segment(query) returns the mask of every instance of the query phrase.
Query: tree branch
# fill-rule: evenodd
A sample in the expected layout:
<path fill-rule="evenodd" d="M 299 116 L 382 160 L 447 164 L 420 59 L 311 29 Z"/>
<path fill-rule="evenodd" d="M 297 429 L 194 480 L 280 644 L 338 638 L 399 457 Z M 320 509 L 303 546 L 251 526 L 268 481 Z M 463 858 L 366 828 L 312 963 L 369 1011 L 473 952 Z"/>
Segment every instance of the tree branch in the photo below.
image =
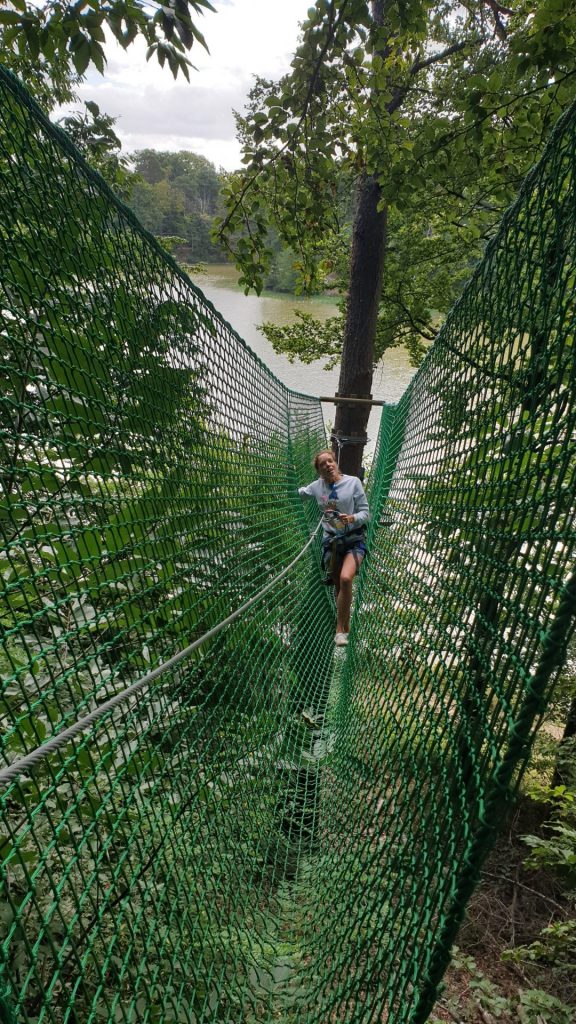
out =
<path fill-rule="evenodd" d="M 529 97 L 554 88 L 576 75 L 576 70 L 571 70 L 552 83 L 548 82 L 516 95 L 505 102 L 496 105 L 475 120 L 457 129 L 451 133 L 447 133 L 439 139 L 437 139 L 426 153 L 422 153 L 418 160 L 422 167 L 424 163 L 424 157 L 433 157 L 440 149 L 445 149 L 456 139 L 464 136 L 474 130 L 485 121 L 496 115 L 502 117 L 506 116 L 503 112 Z"/>
<path fill-rule="evenodd" d="M 462 42 L 451 45 L 439 53 L 431 55 L 430 57 L 423 60 L 417 59 L 412 66 L 409 73 L 413 76 L 423 69 L 441 61 L 455 53 L 460 52 L 469 47 L 475 47 L 486 41 L 484 36 L 479 36 L 474 39 L 466 40 Z"/>
<path fill-rule="evenodd" d="M 413 316 L 410 310 L 400 297 L 399 290 L 395 300 L 398 307 L 404 314 L 406 319 L 412 328 L 414 332 L 430 341 L 435 339 L 437 332 L 430 328 L 425 321 L 420 319 L 416 320 Z"/>
<path fill-rule="evenodd" d="M 479 36 L 474 39 L 466 40 L 462 42 L 453 44 L 437 54 L 434 54 L 423 60 L 417 59 L 412 66 L 409 72 L 410 78 L 412 78 L 423 69 L 440 62 L 455 53 L 460 52 L 468 48 L 476 47 L 485 41 L 485 37 Z M 409 91 L 411 86 L 409 80 L 401 86 L 397 86 L 393 91 L 393 96 L 386 109 L 390 116 L 399 108 Z"/>
<path fill-rule="evenodd" d="M 507 39 L 507 33 L 506 28 L 500 17 L 501 14 L 507 15 L 512 15 L 514 12 L 510 9 L 503 6 L 496 1 L 498 0 L 482 0 L 491 10 L 493 12 L 495 29 L 496 33 L 502 41 Z"/>
<path fill-rule="evenodd" d="M 302 127 L 306 120 L 310 103 L 314 93 L 319 73 L 324 63 L 325 56 L 339 26 L 344 17 L 347 5 L 344 3 L 336 20 L 334 20 L 334 3 L 330 3 L 329 10 L 328 29 L 324 43 L 316 60 L 313 67 L 302 109 L 298 122 L 298 130 Z M 233 206 L 218 228 L 217 237 L 222 242 L 224 232 L 237 211 L 242 205 L 245 197 L 257 179 L 263 172 L 265 168 L 262 164 L 259 169 L 246 181 Z M 271 163 L 275 163 L 293 142 L 288 141 L 270 156 Z M 232 251 L 230 245 L 226 244 L 227 250 Z"/>

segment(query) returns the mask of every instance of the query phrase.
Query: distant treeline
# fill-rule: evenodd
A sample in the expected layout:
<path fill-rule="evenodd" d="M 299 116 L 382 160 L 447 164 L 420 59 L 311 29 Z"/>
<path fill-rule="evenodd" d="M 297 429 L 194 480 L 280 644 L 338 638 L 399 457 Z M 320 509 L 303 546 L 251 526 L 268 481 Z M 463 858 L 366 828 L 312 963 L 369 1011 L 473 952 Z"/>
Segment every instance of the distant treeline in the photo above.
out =
<path fill-rule="evenodd" d="M 227 258 L 222 250 L 210 240 L 211 223 L 219 208 L 219 194 L 222 182 L 221 177 L 212 163 L 204 157 L 185 151 L 173 153 L 145 149 L 134 154 L 131 159 L 139 179 L 133 187 L 129 204 L 143 225 L 156 236 L 177 236 L 185 241 L 178 252 L 181 257 L 190 262 L 222 262 Z"/>
<path fill-rule="evenodd" d="M 137 178 L 131 189 L 129 204 L 141 223 L 153 234 L 161 238 L 180 238 L 184 242 L 174 250 L 180 259 L 190 263 L 215 263 L 228 261 L 228 254 L 211 240 L 211 226 L 213 218 L 223 212 L 220 191 L 226 177 L 225 172 L 217 170 L 207 158 L 188 151 L 165 152 L 146 149 L 134 153 L 131 159 Z M 282 247 L 277 237 L 270 237 L 269 244 L 275 255 L 264 287 L 275 290 L 293 292 L 296 284 L 292 253 Z"/>

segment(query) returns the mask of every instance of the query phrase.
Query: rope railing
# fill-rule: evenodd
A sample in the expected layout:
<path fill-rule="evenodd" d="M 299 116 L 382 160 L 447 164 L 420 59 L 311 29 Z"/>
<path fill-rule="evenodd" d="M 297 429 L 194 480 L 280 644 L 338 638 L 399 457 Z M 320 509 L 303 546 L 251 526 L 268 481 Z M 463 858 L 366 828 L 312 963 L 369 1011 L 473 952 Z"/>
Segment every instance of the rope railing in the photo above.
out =
<path fill-rule="evenodd" d="M 234 622 L 275 587 L 280 580 L 284 578 L 303 556 L 312 544 L 320 528 L 320 522 L 310 538 L 295 558 L 256 594 L 196 640 L 149 672 L 115 696 L 96 707 L 91 713 L 78 720 L 71 726 L 61 732 L 57 732 L 51 739 L 8 766 L 0 769 L 0 784 L 10 783 L 46 758 L 50 754 L 63 748 L 74 738 L 94 724 L 105 715 L 148 686 L 166 672 L 174 668 L 209 640 L 216 636 L 220 631 Z"/>
<path fill-rule="evenodd" d="M 285 389 L 6 73 L 0 70 L 0 397 L 1 411 L 0 504 L 2 786 L 2 913 L 0 1017 L 3 1021 L 203 1024 L 423 1023 L 431 1009 L 464 909 L 509 801 L 574 628 L 574 514 L 576 425 L 573 298 L 575 235 L 576 111 L 564 117 L 399 406 L 385 407 L 367 488 L 371 509 L 369 549 L 357 586 L 350 646 L 334 651 L 334 601 L 321 579 L 316 509 L 298 498 L 297 487 L 312 479 L 312 457 L 327 441 L 319 401 Z"/>

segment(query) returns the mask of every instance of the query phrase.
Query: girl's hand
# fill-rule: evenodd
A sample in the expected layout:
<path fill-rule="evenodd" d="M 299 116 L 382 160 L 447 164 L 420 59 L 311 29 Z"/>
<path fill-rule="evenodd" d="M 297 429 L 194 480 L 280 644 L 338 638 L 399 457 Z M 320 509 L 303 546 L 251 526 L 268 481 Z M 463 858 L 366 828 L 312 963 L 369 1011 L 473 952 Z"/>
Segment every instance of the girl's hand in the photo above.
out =
<path fill-rule="evenodd" d="M 353 524 L 355 520 L 354 515 L 348 514 L 341 514 L 340 517 L 341 522 L 342 522 L 347 525 Z"/>

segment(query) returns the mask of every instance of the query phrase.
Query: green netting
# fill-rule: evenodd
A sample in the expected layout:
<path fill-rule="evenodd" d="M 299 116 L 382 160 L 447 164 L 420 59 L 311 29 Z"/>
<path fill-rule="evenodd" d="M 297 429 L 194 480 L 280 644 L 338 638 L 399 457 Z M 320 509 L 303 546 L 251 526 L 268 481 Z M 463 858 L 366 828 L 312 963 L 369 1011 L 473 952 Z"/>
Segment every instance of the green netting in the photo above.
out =
<path fill-rule="evenodd" d="M 7 75 L 0 71 L 1 425 L 2 720 L 2 1022 L 280 1022 L 298 1024 L 425 1021 L 465 904 L 527 755 L 531 736 L 563 658 L 574 615 L 574 338 L 576 110 L 566 116 L 398 408 L 385 408 L 369 489 L 372 510 L 371 551 L 358 584 L 350 648 L 335 651 L 333 597 L 320 581 L 318 537 L 287 574 L 233 622 L 57 748 L 10 768 L 198 639 L 265 587 L 298 556 L 316 525 L 317 511 L 301 504 L 295 488 L 311 478 L 310 458 L 326 442 L 319 402 L 284 389 Z"/>

